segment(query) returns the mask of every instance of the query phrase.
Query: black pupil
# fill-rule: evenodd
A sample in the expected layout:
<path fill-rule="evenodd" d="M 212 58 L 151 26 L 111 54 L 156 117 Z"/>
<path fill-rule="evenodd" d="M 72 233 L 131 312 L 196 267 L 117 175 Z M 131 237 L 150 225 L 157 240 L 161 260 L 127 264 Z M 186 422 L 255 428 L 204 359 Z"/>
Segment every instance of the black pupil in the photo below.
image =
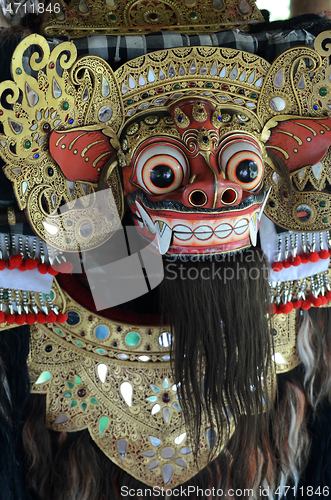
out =
<path fill-rule="evenodd" d="M 162 188 L 166 188 L 172 185 L 174 181 L 175 177 L 174 173 L 172 169 L 172 168 L 167 165 L 166 165 L 161 164 L 156 166 L 151 170 L 150 175 L 150 179 L 152 183 L 153 184 L 157 187 Z"/>
<path fill-rule="evenodd" d="M 257 164 L 253 161 L 249 160 L 242 160 L 238 165 L 236 169 L 236 175 L 238 180 L 243 183 L 249 183 L 255 180 L 258 175 L 258 168 Z"/>

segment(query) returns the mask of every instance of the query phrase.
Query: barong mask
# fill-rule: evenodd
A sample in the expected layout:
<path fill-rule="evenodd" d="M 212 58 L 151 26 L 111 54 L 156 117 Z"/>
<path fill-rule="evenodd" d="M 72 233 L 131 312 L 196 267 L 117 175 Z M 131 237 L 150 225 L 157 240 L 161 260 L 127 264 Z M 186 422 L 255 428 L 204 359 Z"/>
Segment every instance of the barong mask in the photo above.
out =
<path fill-rule="evenodd" d="M 97 213 L 93 203 L 80 207 L 70 202 L 105 186 L 112 186 L 118 211 L 122 213 L 122 202 L 118 168 L 114 162 L 116 155 L 123 170 L 124 189 L 142 235 L 149 238 L 150 232 L 156 234 L 160 253 L 209 254 L 231 252 L 255 245 L 265 192 L 263 186 L 263 172 L 266 155 L 260 137 L 262 122 L 257 112 L 258 103 L 269 64 L 261 58 L 239 51 L 211 48 L 174 49 L 149 55 L 126 63 L 114 73 L 104 61 L 90 56 L 75 61 L 75 46 L 67 42 L 55 48 L 51 55 L 42 37 L 33 36 L 24 40 L 16 51 L 12 64 L 14 82 L 2 82 L 1 93 L 11 90 L 15 97 L 9 99 L 2 120 L 5 135 L 0 147 L 1 153 L 7 162 L 6 175 L 13 181 L 20 208 L 25 209 L 32 227 L 41 238 L 62 251 L 88 250 L 102 244 L 115 228 L 101 213 L 98 224 L 91 212 Z M 42 56 L 38 64 L 36 52 L 30 59 L 30 68 L 38 73 L 35 78 L 26 72 L 21 58 L 33 41 L 40 46 Z M 57 212 L 65 201 L 68 207 L 60 219 Z M 55 58 L 59 58 L 60 72 L 56 69 Z M 41 67 L 46 72 L 48 85 Z"/>
<path fill-rule="evenodd" d="M 5 173 L 12 180 L 19 207 L 25 209 L 31 225 L 37 234 L 51 245 L 63 251 L 87 250 L 99 246 L 110 237 L 115 227 L 108 218 L 96 210 L 93 201 L 80 207 L 71 202 L 106 187 L 112 188 L 116 206 L 109 207 L 123 214 L 121 178 L 123 173 L 124 191 L 140 232 L 146 239 L 155 239 L 162 254 L 215 254 L 239 251 L 255 244 L 267 190 L 275 188 L 268 173 L 277 169 L 265 151 L 280 152 L 277 137 L 297 136 L 294 132 L 283 130 L 301 117 L 308 127 L 309 114 L 314 116 L 311 123 L 328 122 L 318 104 L 311 102 L 305 107 L 307 99 L 313 100 L 307 79 L 316 67 L 312 83 L 325 77 L 328 67 L 317 51 L 309 48 L 291 49 L 276 59 L 272 66 L 260 57 L 235 50 L 205 47 L 172 49 L 149 54 L 126 63 L 115 72 L 102 60 L 89 55 L 76 60 L 76 49 L 72 43 L 66 42 L 56 47 L 51 54 L 45 39 L 33 34 L 24 40 L 16 50 L 12 63 L 13 82 L 2 82 L 1 87 L 3 105 L 0 118 L 4 132 L 0 146 L 0 153 L 6 162 Z M 22 60 L 23 54 L 30 49 L 32 42 L 41 48 L 30 59 L 30 70 Z M 323 147 L 316 161 L 323 157 L 327 148 L 328 125 L 323 128 Z M 299 60 L 292 86 L 290 61 Z M 59 219 L 57 211 L 65 202 L 66 210 Z M 267 168 L 267 189 L 263 186 L 263 172 Z M 312 152 L 307 138 L 304 142 L 309 156 Z M 266 206 L 270 217 L 272 204 L 269 200 Z M 321 94 L 325 91 L 323 82 L 318 88 Z M 311 61 L 308 67 L 304 62 L 305 57 Z"/>
<path fill-rule="evenodd" d="M 326 108 L 300 107 L 298 94 L 313 97 L 308 78 L 324 78 L 329 63 L 312 48 L 290 49 L 271 65 L 260 57 L 236 50 L 205 47 L 170 49 L 149 54 L 126 63 L 114 72 L 104 60 L 89 56 L 78 59 L 73 43 L 65 42 L 50 52 L 46 39 L 32 34 L 18 46 L 12 60 L 12 80 L 0 84 L 1 104 L 0 119 L 3 129 L 0 144 L 0 153 L 5 162 L 4 172 L 12 182 L 20 210 L 26 210 L 31 226 L 38 235 L 56 248 L 70 252 L 90 250 L 105 243 L 113 228 L 108 220 L 96 212 L 93 203 L 77 208 L 75 200 L 94 194 L 105 186 L 111 187 L 118 210 L 122 214 L 122 186 L 142 235 L 149 239 L 154 232 L 161 253 L 208 254 L 234 252 L 256 243 L 256 235 L 269 186 L 263 187 L 263 169 L 277 173 L 277 167 L 264 152 L 271 135 L 287 121 L 317 117 L 320 123 Z M 67 369 L 62 362 L 50 369 L 47 349 L 43 359 L 35 347 L 32 370 L 34 383 L 43 372 L 65 370 L 59 383 L 56 377 L 35 383 L 33 391 L 47 394 L 47 425 L 54 430 L 74 430 L 88 428 L 99 446 L 116 463 L 149 484 L 154 484 L 153 472 L 134 454 L 133 462 L 125 462 L 116 445 L 137 431 L 119 432 L 111 443 L 112 421 L 107 413 L 107 431 L 100 425 L 102 416 L 90 420 L 87 406 L 72 405 L 63 398 L 62 420 L 56 422 L 57 417 L 50 404 L 60 393 L 58 384 L 68 393 L 65 381 Z M 255 322 L 258 315 L 251 313 L 245 316 L 245 333 L 248 317 L 252 318 L 249 335 L 245 335 L 249 346 L 257 345 L 261 352 L 251 361 L 250 380 L 246 364 L 240 361 L 247 358 L 241 334 L 244 328 L 233 328 L 235 317 L 228 318 L 228 356 L 224 355 L 223 337 L 219 335 L 220 349 L 228 368 L 220 371 L 222 377 L 233 369 L 242 375 L 246 406 L 235 411 L 237 394 L 231 381 L 232 414 L 238 418 L 246 413 L 248 418 L 262 414 L 262 390 L 252 391 L 251 387 L 261 382 L 256 370 L 270 354 L 267 344 L 257 339 Z M 128 345 L 122 326 L 115 325 L 114 334 L 123 336 L 122 344 L 110 337 L 107 349 L 91 328 L 90 333 L 95 363 L 110 357 L 127 370 L 146 365 L 146 374 L 153 359 L 154 344 Z M 161 413 L 153 415 L 145 403 L 137 400 L 142 422 L 157 422 L 157 432 L 175 436 L 165 426 Z M 84 353 L 85 341 L 70 325 L 69 351 Z M 193 464 L 184 479 L 182 472 L 172 479 L 172 487 L 195 474 Z M 169 362 L 169 354 L 156 339 L 157 349 L 161 349 L 163 362 Z M 39 46 L 39 53 L 27 58 L 22 55 L 32 47 Z M 237 309 L 224 306 L 223 321 Z M 68 208 L 60 221 L 57 212 L 64 203 Z M 211 457 L 208 448 L 201 464 L 206 465 Z M 95 386 L 90 382 L 86 386 L 95 399 Z M 107 393 L 100 383 L 99 403 Z M 125 423 L 129 411 L 121 399 Z M 259 301 L 256 306 L 264 319 L 265 310 Z M 146 387 L 154 383 L 149 372 L 146 376 Z M 211 377 L 204 385 L 205 392 L 213 386 Z M 208 329 L 213 337 L 221 322 Z M 264 341 L 269 332 L 260 323 Z M 158 470 L 160 484 L 169 484 Z M 228 293 L 229 300 L 237 301 L 237 297 Z M 145 432 L 146 441 L 155 434 Z M 190 339 L 183 328 L 183 340 Z M 192 350 L 202 352 L 194 343 Z M 178 437 L 183 432 L 177 424 Z M 204 344 L 212 345 L 206 336 Z M 314 62 L 307 67 L 307 58 Z M 196 393 L 201 394 L 199 382 Z M 306 85 L 302 90 L 301 77 Z"/>
<path fill-rule="evenodd" d="M 263 178 L 264 167 L 263 163 L 264 149 L 259 140 L 258 130 L 259 126 L 253 114 L 236 106 L 221 105 L 207 97 L 202 98 L 192 97 L 177 101 L 169 106 L 168 110 L 136 119 L 125 128 L 122 146 L 131 158 L 130 165 L 123 170 L 125 193 L 140 232 L 147 239 L 157 234 L 160 252 L 172 254 L 217 254 L 239 250 L 255 244 L 261 205 L 264 199 Z"/>

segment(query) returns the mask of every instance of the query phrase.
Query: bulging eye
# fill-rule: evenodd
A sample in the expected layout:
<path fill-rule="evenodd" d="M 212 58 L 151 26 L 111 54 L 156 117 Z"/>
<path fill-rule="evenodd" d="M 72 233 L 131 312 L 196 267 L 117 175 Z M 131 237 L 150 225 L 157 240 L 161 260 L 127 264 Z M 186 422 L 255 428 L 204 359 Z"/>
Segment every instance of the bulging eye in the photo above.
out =
<path fill-rule="evenodd" d="M 182 153 L 177 148 L 169 146 L 152 146 L 142 152 L 138 159 L 136 169 L 136 174 L 138 182 L 142 187 L 152 194 L 162 194 L 176 190 L 182 185 L 187 169 L 186 159 Z"/>
<path fill-rule="evenodd" d="M 222 168 L 226 176 L 226 178 L 240 185 L 243 189 L 248 191 L 257 189 L 261 183 L 263 176 L 264 167 L 260 152 L 254 145 L 243 141 L 230 144 L 222 151 L 221 162 Z"/>
<path fill-rule="evenodd" d="M 244 151 L 237 153 L 229 160 L 226 171 L 228 179 L 238 183 L 246 190 L 253 190 L 260 184 L 263 174 L 263 164 L 261 158 L 255 153 L 247 151 Z"/>

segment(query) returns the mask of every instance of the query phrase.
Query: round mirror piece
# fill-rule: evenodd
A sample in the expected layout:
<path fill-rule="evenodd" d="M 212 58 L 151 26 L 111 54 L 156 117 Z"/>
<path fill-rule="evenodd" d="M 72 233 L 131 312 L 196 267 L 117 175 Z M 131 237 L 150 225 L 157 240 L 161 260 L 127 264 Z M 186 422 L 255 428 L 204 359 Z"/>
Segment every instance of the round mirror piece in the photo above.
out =
<path fill-rule="evenodd" d="M 285 100 L 280 97 L 275 97 L 270 100 L 270 104 L 271 108 L 275 111 L 282 111 L 286 108 L 286 104 Z"/>
<path fill-rule="evenodd" d="M 113 113 L 112 109 L 108 106 L 103 106 L 99 111 L 98 116 L 100 121 L 105 122 L 106 122 L 111 119 Z"/>
<path fill-rule="evenodd" d="M 163 333 L 159 335 L 159 339 L 158 339 L 160 346 L 165 347 L 170 347 L 170 346 L 172 342 L 172 337 L 170 333 L 168 332 L 163 332 Z"/>
<path fill-rule="evenodd" d="M 75 311 L 69 311 L 68 313 L 67 324 L 71 326 L 74 326 L 80 323 L 81 319 L 79 314 Z"/>
<path fill-rule="evenodd" d="M 99 325 L 95 330 L 95 337 L 98 339 L 103 340 L 107 338 L 109 334 L 109 330 L 107 326 L 103 325 Z"/>

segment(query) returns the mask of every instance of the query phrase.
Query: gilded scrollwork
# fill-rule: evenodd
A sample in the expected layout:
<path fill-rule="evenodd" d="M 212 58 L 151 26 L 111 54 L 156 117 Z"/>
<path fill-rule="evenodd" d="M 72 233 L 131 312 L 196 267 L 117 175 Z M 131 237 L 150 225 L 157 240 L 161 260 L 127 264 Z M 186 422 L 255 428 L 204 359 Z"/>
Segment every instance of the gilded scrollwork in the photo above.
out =
<path fill-rule="evenodd" d="M 203 4 L 188 2 L 181 0 L 140 0 L 97 2 L 89 0 L 80 1 L 73 0 L 68 4 L 62 0 L 56 2 L 52 1 L 50 10 L 46 11 L 42 26 L 42 32 L 46 35 L 60 35 L 78 37 L 85 36 L 91 33 L 106 34 L 116 34 L 148 33 L 151 29 L 158 30 L 171 27 L 172 30 L 190 34 L 196 32 L 214 32 L 223 29 L 232 29 L 239 26 L 244 30 L 248 24 L 264 20 L 253 0 L 225 0 L 221 1 L 209 0 Z"/>

